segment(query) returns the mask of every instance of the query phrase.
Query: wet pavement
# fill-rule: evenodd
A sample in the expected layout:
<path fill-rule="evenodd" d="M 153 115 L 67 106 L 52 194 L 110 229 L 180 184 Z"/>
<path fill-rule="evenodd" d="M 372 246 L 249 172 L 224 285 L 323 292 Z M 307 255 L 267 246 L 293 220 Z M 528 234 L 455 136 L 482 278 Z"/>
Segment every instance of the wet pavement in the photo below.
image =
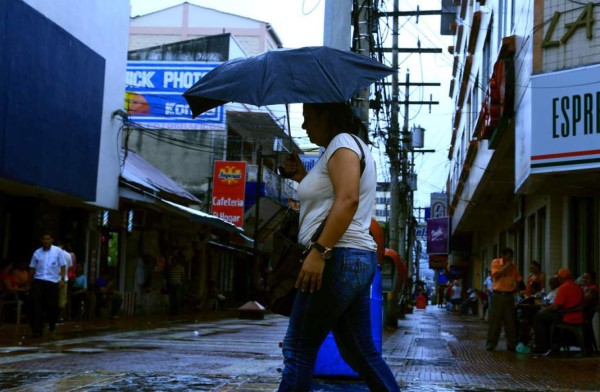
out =
<path fill-rule="evenodd" d="M 235 312 L 210 312 L 179 318 L 140 317 L 65 323 L 59 326 L 54 336 L 30 340 L 28 326 L 9 324 L 0 325 L 0 390 L 9 391 L 272 391 L 277 389 L 283 360 L 279 344 L 285 332 L 287 318 L 268 314 L 264 320 L 241 320 Z M 600 356 L 581 357 L 575 347 L 572 352 L 549 357 L 538 357 L 528 354 L 518 354 L 504 350 L 505 342 L 501 341 L 497 351 L 488 352 L 483 348 L 487 324 L 474 316 L 458 315 L 430 305 L 426 310 L 417 310 L 399 321 L 399 329 L 383 333 L 383 353 L 403 391 L 555 391 L 600 390 Z M 365 385 L 354 379 L 334 377 L 317 379 L 314 384 L 314 391 L 368 391 Z"/>

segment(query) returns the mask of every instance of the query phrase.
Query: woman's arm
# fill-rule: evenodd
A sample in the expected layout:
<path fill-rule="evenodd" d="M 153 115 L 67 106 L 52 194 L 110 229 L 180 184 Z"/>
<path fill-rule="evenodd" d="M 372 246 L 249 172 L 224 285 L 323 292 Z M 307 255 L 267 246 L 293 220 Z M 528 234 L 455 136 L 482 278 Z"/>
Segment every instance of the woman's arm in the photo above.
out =
<path fill-rule="evenodd" d="M 335 197 L 324 228 L 317 242 L 326 247 L 332 248 L 348 228 L 358 208 L 359 201 L 360 165 L 360 159 L 354 151 L 346 148 L 340 148 L 334 152 L 327 164 L 328 170 L 332 183 Z M 308 290 L 312 292 L 320 288 L 325 261 L 317 250 L 313 248 L 303 263 L 302 269 L 296 282 L 296 287 L 303 291 Z"/>

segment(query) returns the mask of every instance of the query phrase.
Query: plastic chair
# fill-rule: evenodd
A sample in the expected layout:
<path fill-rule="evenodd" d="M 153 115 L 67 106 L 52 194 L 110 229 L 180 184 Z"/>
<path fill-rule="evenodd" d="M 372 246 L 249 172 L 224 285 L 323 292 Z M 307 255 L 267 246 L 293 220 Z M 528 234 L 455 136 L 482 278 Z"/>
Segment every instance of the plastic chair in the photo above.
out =
<path fill-rule="evenodd" d="M 551 334 L 551 341 L 553 347 L 565 348 L 566 351 L 569 351 L 570 343 L 565 339 L 564 334 L 561 333 L 561 337 L 559 341 L 557 338 L 560 331 L 568 331 L 572 333 L 575 337 L 578 345 L 581 351 L 584 355 L 587 354 L 587 348 L 584 336 L 584 323 L 574 324 L 567 323 L 561 322 L 557 322 L 552 325 Z"/>
<path fill-rule="evenodd" d="M 597 344 L 595 340 L 592 323 L 597 304 L 596 300 L 587 304 L 572 308 L 566 309 L 560 313 L 565 313 L 577 311 L 582 311 L 584 315 L 584 323 L 572 324 L 561 322 L 553 323 L 551 330 L 551 341 L 554 347 L 561 347 L 568 351 L 570 346 L 568 341 L 563 337 L 559 340 L 557 339 L 559 331 L 562 331 L 561 335 L 566 331 L 572 333 L 575 337 L 582 353 L 585 355 L 589 352 L 597 352 L 598 350 Z"/>
<path fill-rule="evenodd" d="M 0 320 L 3 313 L 4 305 L 9 305 L 14 304 L 16 307 L 16 324 L 19 325 L 21 321 L 22 307 L 24 301 L 19 298 L 17 293 L 5 293 L 0 292 Z M 14 294 L 14 299 L 12 298 L 12 294 Z"/>

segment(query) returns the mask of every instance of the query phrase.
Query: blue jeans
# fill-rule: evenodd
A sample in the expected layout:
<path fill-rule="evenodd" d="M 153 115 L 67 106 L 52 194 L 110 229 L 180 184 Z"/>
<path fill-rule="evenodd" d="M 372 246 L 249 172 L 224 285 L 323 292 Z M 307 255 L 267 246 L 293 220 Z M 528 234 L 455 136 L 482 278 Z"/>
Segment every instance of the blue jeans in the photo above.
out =
<path fill-rule="evenodd" d="M 313 293 L 297 293 L 290 318 L 287 332 L 283 342 L 284 368 L 279 391 L 310 391 L 316 358 L 320 346 L 330 331 L 332 331 L 342 358 L 365 380 L 371 391 L 400 391 L 393 374 L 377 350 L 373 341 L 370 316 L 370 287 L 375 273 L 376 263 L 376 253 L 370 251 L 346 248 L 334 248 L 334 255 L 325 265 L 321 289 Z"/>

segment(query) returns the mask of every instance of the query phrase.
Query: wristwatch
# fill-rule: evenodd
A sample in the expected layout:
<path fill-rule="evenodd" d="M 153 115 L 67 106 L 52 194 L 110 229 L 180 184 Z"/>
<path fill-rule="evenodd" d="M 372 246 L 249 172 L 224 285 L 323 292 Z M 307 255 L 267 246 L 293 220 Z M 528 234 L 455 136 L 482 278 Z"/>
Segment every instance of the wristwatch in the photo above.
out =
<path fill-rule="evenodd" d="M 333 255 L 333 249 L 322 245 L 317 242 L 312 242 L 312 247 L 316 249 L 320 253 L 324 260 L 330 260 Z"/>

